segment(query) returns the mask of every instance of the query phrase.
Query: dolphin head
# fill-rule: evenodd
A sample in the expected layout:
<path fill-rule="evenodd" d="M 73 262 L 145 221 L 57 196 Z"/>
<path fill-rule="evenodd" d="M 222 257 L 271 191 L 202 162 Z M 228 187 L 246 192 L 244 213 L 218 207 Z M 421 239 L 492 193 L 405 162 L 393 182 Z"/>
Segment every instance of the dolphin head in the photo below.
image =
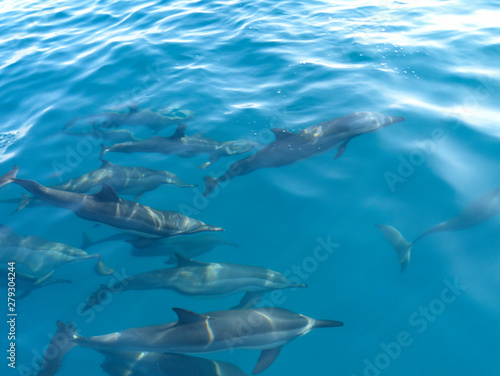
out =
<path fill-rule="evenodd" d="M 229 141 L 224 143 L 224 148 L 228 155 L 235 155 L 245 153 L 252 150 L 252 149 L 258 145 L 258 143 L 252 141 L 244 140 L 238 140 L 236 141 Z"/>
<path fill-rule="evenodd" d="M 390 125 L 395 123 L 404 121 L 406 119 L 403 117 L 393 117 L 383 114 L 376 112 L 358 112 L 353 114 L 348 124 L 349 130 L 354 134 L 361 134 L 375 131 L 379 129 Z"/>

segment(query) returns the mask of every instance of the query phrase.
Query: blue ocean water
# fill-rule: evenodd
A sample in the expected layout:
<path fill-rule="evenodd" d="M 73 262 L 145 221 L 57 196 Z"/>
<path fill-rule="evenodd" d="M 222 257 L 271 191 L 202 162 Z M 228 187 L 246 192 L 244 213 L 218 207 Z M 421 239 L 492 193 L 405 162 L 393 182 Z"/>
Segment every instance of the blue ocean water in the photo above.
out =
<path fill-rule="evenodd" d="M 223 158 L 205 171 L 197 169 L 207 156 L 187 158 L 157 154 L 107 154 L 110 162 L 169 170 L 187 182 L 199 183 L 200 187 L 187 189 L 165 186 L 144 195 L 140 203 L 161 209 L 189 211 L 190 216 L 225 228 L 224 238 L 238 244 L 240 248 L 220 247 L 198 258 L 204 261 L 258 265 L 296 276 L 310 287 L 284 293 L 280 306 L 311 317 L 344 321 L 345 327 L 315 330 L 285 346 L 275 363 L 262 375 L 500 375 L 500 318 L 498 216 L 468 230 L 433 234 L 415 245 L 407 271 L 400 273 L 398 259 L 375 223 L 396 226 L 409 239 L 453 216 L 473 200 L 500 185 L 499 155 L 500 26 L 500 9 L 495 1 L 466 2 L 462 0 L 405 2 L 393 1 L 141 1 L 5 1 L 0 8 L 0 145 L 1 175 L 19 164 L 19 176 L 49 186 L 99 167 L 100 146 L 58 133 L 67 121 L 134 102 L 141 108 L 188 109 L 196 113 L 186 129 L 189 134 L 201 133 L 216 140 L 248 139 L 265 145 L 275 139 L 270 129 L 277 127 L 293 131 L 358 111 L 374 111 L 405 117 L 406 121 L 354 139 L 342 157 L 334 161 L 335 150 L 282 168 L 260 170 L 233 180 L 214 197 L 202 199 L 203 175 L 220 176 L 239 156 Z M 112 303 L 91 317 L 78 312 L 88 295 L 111 277 L 99 277 L 93 272 L 94 260 L 58 268 L 56 275 L 73 283 L 48 286 L 17 302 L 16 370 L 7 367 L 7 325 L 3 323 L 1 374 L 28 375 L 56 329 L 55 320 L 74 321 L 85 337 L 177 320 L 171 308 L 180 307 L 199 312 L 227 309 L 238 301 L 239 295 L 209 300 L 183 296 L 169 291 L 128 292 L 116 296 Z M 96 239 L 118 231 L 82 220 L 69 211 L 52 207 L 33 207 L 9 216 L 16 204 L 1 203 L 0 223 L 7 224 L 21 235 L 34 235 L 79 247 L 83 230 Z M 97 244 L 88 251 L 101 254 L 106 264 L 128 275 L 163 267 L 163 258 L 133 258 L 125 242 Z M 100 353 L 76 347 L 65 357 L 60 375 L 104 375 Z M 259 355 L 256 350 L 240 350 L 206 354 L 208 358 L 233 362 L 249 375 Z M 12 184 L 1 188 L 1 200 L 20 196 L 23 189 Z M 317 247 L 335 243 L 326 257 L 318 257 Z M 175 130 L 174 125 L 159 133 L 168 137 Z"/>

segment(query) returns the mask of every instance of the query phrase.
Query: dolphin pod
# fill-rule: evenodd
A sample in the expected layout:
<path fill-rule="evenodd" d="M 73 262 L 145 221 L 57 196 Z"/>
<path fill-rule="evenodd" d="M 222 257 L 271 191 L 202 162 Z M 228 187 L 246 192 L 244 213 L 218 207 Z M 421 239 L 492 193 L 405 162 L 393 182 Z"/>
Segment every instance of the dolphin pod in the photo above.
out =
<path fill-rule="evenodd" d="M 6 184 L 13 183 L 17 184 L 47 203 L 71 210 L 79 217 L 86 220 L 98 222 L 148 237 L 165 237 L 183 234 L 190 234 L 205 231 L 223 231 L 222 228 L 209 225 L 176 212 L 159 210 L 144 206 L 138 203 L 119 198 L 111 186 L 103 183 L 101 192 L 89 195 L 58 190 L 45 187 L 33 181 L 15 178 L 18 170 L 16 165 L 11 171 L 0 177 L 0 187 Z"/>
<path fill-rule="evenodd" d="M 113 273 L 113 270 L 105 266 L 99 254 L 89 255 L 85 251 L 70 246 L 66 244 L 52 242 L 37 236 L 20 236 L 15 233 L 13 229 L 5 225 L 0 225 L 0 262 L 6 263 L 10 261 L 16 261 L 16 270 L 21 273 L 42 280 L 49 276 L 58 268 L 66 264 L 93 258 L 98 260 L 95 270 L 100 275 L 109 275 Z"/>
<path fill-rule="evenodd" d="M 343 155 L 350 140 L 359 135 L 372 132 L 395 123 L 404 121 L 404 117 L 393 117 L 374 112 L 357 112 L 352 114 L 320 123 L 295 133 L 279 128 L 271 129 L 277 139 L 264 147 L 254 154 L 242 160 L 233 163 L 225 173 L 218 178 L 210 177 L 204 177 L 206 186 L 204 196 L 209 195 L 217 186 L 221 182 L 226 182 L 236 177 L 248 174 L 259 169 L 285 166 L 327 151 L 334 148 L 338 149 L 335 159 Z"/>
<path fill-rule="evenodd" d="M 66 123 L 63 132 L 80 127 L 82 127 L 87 130 L 97 128 L 106 130 L 110 128 L 116 128 L 122 126 L 144 126 L 150 129 L 156 133 L 168 126 L 190 119 L 194 114 L 188 110 L 178 110 L 170 114 L 164 114 L 158 111 L 153 111 L 146 109 L 141 111 L 135 104 L 127 106 L 128 112 L 121 113 L 119 112 L 107 112 L 91 115 L 84 117 L 78 117 Z"/>
<path fill-rule="evenodd" d="M 108 147 L 102 145 L 102 149 L 101 156 L 108 152 L 131 153 L 145 152 L 150 153 L 175 154 L 184 158 L 188 158 L 203 154 L 209 154 L 209 161 L 199 166 L 202 170 L 206 168 L 217 161 L 221 157 L 241 154 L 251 151 L 257 144 L 250 141 L 243 140 L 220 142 L 212 139 L 200 136 L 186 136 L 185 131 L 186 125 L 181 123 L 173 135 L 169 137 L 164 137 L 156 136 L 144 140 L 121 143 Z"/>
<path fill-rule="evenodd" d="M 285 309 L 272 307 L 210 312 L 205 314 L 200 314 L 180 308 L 173 308 L 178 317 L 176 322 L 165 324 L 131 329 L 99 336 L 83 337 L 76 332 L 74 324 L 58 321 L 58 329 L 51 343 L 59 345 L 55 355 L 49 356 L 50 345 L 45 356 L 46 366 L 38 376 L 47 376 L 55 374 L 60 365 L 65 354 L 75 346 L 80 346 L 102 351 L 133 351 L 163 353 L 201 353 L 221 351 L 236 348 L 261 350 L 261 354 L 251 374 L 257 374 L 268 368 L 276 359 L 284 345 L 316 328 L 344 326 L 342 322 L 330 320 L 316 320 Z M 243 330 L 242 326 L 250 327 L 250 330 Z"/>
<path fill-rule="evenodd" d="M 78 177 L 59 184 L 48 187 L 52 189 L 78 193 L 89 193 L 96 188 L 100 188 L 103 184 L 107 184 L 111 185 L 117 194 L 129 195 L 133 196 L 135 201 L 141 198 L 144 193 L 154 190 L 160 186 L 166 184 L 178 187 L 195 187 L 196 185 L 184 183 L 174 174 L 168 171 L 151 169 L 144 167 L 138 167 L 120 166 L 107 161 L 103 160 L 100 168 L 89 172 Z M 37 199 L 26 195 L 21 200 L 17 209 L 19 211 Z"/>
<path fill-rule="evenodd" d="M 232 308 L 237 309 L 252 308 L 258 303 L 265 293 L 280 289 L 307 287 L 303 284 L 294 283 L 278 272 L 260 267 L 223 263 L 208 263 L 192 260 L 176 254 L 177 262 L 176 267 L 147 272 L 126 278 L 109 287 L 104 285 L 90 296 L 84 311 L 102 302 L 109 294 L 132 290 L 168 289 L 186 295 L 193 296 L 216 297 L 246 292 L 238 305 Z"/>
<path fill-rule="evenodd" d="M 423 232 L 412 242 L 408 242 L 396 228 L 386 225 L 377 225 L 395 251 L 398 256 L 402 273 L 405 269 L 410 261 L 410 253 L 412 248 L 415 243 L 424 237 L 437 232 L 448 231 L 456 231 L 470 228 L 478 225 L 484 222 L 500 213 L 500 186 L 482 196 L 472 202 L 463 210 L 455 216 Z"/>

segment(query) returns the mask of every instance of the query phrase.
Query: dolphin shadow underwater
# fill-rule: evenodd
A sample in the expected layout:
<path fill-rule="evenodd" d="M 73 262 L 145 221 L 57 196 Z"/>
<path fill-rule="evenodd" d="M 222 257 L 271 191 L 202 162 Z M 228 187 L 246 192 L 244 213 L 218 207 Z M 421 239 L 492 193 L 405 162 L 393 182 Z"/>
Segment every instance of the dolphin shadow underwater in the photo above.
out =
<path fill-rule="evenodd" d="M 101 166 L 97 169 L 91 171 L 76 178 L 48 187 L 52 189 L 78 193 L 90 193 L 91 191 L 101 187 L 105 183 L 111 185 L 117 194 L 134 196 L 134 201 L 139 200 L 144 193 L 152 191 L 165 184 L 180 187 L 194 187 L 198 185 L 185 183 L 171 172 L 163 170 L 157 170 L 144 167 L 117 165 L 107 161 L 103 160 Z M 29 205 L 34 205 L 37 199 L 28 195 L 23 195 L 15 212 L 19 211 Z"/>
<path fill-rule="evenodd" d="M 323 122 L 294 133 L 281 128 L 274 128 L 270 130 L 275 134 L 276 140 L 265 146 L 254 154 L 239 161 L 234 162 L 225 173 L 218 178 L 212 177 L 204 177 L 205 185 L 204 197 L 208 195 L 216 188 L 219 183 L 227 182 L 235 177 L 245 175 L 262 168 L 271 168 L 289 165 L 335 148 L 339 149 L 334 159 L 336 159 L 343 155 L 350 140 L 359 135 L 372 132 L 395 123 L 405 121 L 404 117 L 393 117 L 374 112 L 357 112 L 349 115 Z"/>
<path fill-rule="evenodd" d="M 219 297 L 231 295 L 243 292 L 245 293 L 239 304 L 231 309 L 238 309 L 253 308 L 267 292 L 283 289 L 306 287 L 308 285 L 292 282 L 280 273 L 266 268 L 244 265 L 224 263 L 209 263 L 192 260 L 176 254 L 177 266 L 165 269 L 151 271 L 128 277 L 111 286 L 103 285 L 88 298 L 87 304 L 82 311 L 85 311 L 107 299 L 109 295 L 131 290 L 147 290 L 160 289 L 173 290 L 183 295 L 203 297 Z"/>
<path fill-rule="evenodd" d="M 96 273 L 100 275 L 110 275 L 114 273 L 113 270 L 105 266 L 99 254 L 87 254 L 84 250 L 72 247 L 66 244 L 53 242 L 37 236 L 19 236 L 13 229 L 6 225 L 0 225 L 0 262 L 6 263 L 10 261 L 16 261 L 16 272 L 20 273 L 40 281 L 46 280 L 56 269 L 67 264 L 90 259 L 97 259 L 97 264 L 95 268 Z"/>
<path fill-rule="evenodd" d="M 401 268 L 401 273 L 405 270 L 410 261 L 410 253 L 414 244 L 423 238 L 434 233 L 444 231 L 457 231 L 474 227 L 484 222 L 500 213 L 500 186 L 480 197 L 471 203 L 463 210 L 455 216 L 425 231 L 415 238 L 412 242 L 408 242 L 396 228 L 386 225 L 376 225 L 382 232 L 398 256 Z"/>
<path fill-rule="evenodd" d="M 191 234 L 206 231 L 225 231 L 222 228 L 210 225 L 177 212 L 154 209 L 132 201 L 121 199 L 110 185 L 104 183 L 100 192 L 92 195 L 63 191 L 45 187 L 34 181 L 15 178 L 19 168 L 15 166 L 11 171 L 0 177 L 0 187 L 7 184 L 12 183 L 19 185 L 46 203 L 71 210 L 79 217 L 86 220 L 102 223 L 147 237 L 155 237 L 160 238 L 184 234 Z"/>
<path fill-rule="evenodd" d="M 330 320 L 317 320 L 281 308 L 267 307 L 238 310 L 218 311 L 202 314 L 178 308 L 172 308 L 179 318 L 176 322 L 139 328 L 133 328 L 101 336 L 85 337 L 78 334 L 73 323 L 57 322 L 57 331 L 45 354 L 45 367 L 37 376 L 47 376 L 54 375 L 60 367 L 65 354 L 75 346 L 80 346 L 102 351 L 133 351 L 163 353 L 206 353 L 240 348 L 262 350 L 252 374 L 257 374 L 268 368 L 276 359 L 284 345 L 316 328 L 335 327 L 343 326 L 343 322 Z"/>
<path fill-rule="evenodd" d="M 245 140 L 227 141 L 217 141 L 200 135 L 188 136 L 185 133 L 186 124 L 180 124 L 172 136 L 166 137 L 155 136 L 144 140 L 119 143 L 109 147 L 102 144 L 101 157 L 108 152 L 133 153 L 142 152 L 149 153 L 174 154 L 184 158 L 190 158 L 202 154 L 209 154 L 209 160 L 198 167 L 204 169 L 216 162 L 220 157 L 236 155 L 246 153 L 252 150 L 258 144 L 254 142 Z"/>

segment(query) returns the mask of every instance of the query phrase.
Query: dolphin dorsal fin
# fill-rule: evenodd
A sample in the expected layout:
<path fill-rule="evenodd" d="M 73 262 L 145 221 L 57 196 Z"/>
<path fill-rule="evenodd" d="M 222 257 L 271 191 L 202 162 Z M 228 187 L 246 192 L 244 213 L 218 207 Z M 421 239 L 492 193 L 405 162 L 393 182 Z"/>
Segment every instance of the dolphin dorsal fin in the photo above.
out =
<path fill-rule="evenodd" d="M 174 139 L 181 138 L 186 136 L 185 134 L 185 130 L 187 125 L 185 124 L 180 124 L 177 128 L 175 132 L 170 138 Z"/>
<path fill-rule="evenodd" d="M 174 254 L 177 261 L 177 265 L 178 267 L 187 266 L 202 265 L 206 265 L 204 264 L 206 263 L 194 260 L 193 260 L 178 253 L 176 253 Z"/>
<path fill-rule="evenodd" d="M 275 134 L 277 140 L 286 138 L 287 137 L 294 135 L 293 133 L 285 129 L 281 128 L 274 128 L 270 130 Z"/>
<path fill-rule="evenodd" d="M 200 322 L 204 322 L 206 321 L 208 317 L 185 309 L 179 308 L 172 308 L 175 313 L 177 314 L 178 318 L 178 323 L 181 324 L 186 324 Z"/>
<path fill-rule="evenodd" d="M 114 190 L 112 186 L 106 183 L 103 183 L 101 191 L 93 195 L 94 199 L 105 202 L 117 202 L 121 199 L 119 197 Z"/>
<path fill-rule="evenodd" d="M 135 113 L 139 112 L 139 109 L 137 103 L 129 103 L 127 106 L 127 107 L 129 111 L 129 113 Z"/>
<path fill-rule="evenodd" d="M 101 161 L 102 163 L 100 169 L 106 169 L 111 167 L 115 165 L 114 164 L 110 162 L 103 159 Z"/>

